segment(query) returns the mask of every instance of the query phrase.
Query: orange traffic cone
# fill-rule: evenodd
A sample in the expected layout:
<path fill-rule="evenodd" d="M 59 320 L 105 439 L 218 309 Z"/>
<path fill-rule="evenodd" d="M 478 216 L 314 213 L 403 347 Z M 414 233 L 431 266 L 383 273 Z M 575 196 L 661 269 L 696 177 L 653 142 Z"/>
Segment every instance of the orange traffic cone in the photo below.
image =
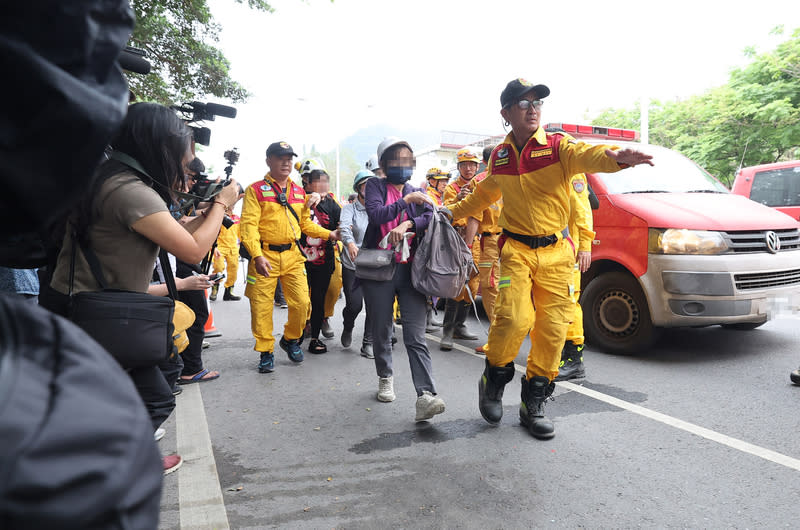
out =
<path fill-rule="evenodd" d="M 208 307 L 209 311 L 208 310 L 209 315 L 204 327 L 205 335 L 206 338 L 213 337 L 218 337 L 223 334 L 215 327 L 213 313 L 210 306 L 208 302 L 208 292 L 206 289 L 205 293 L 206 299 L 206 303 Z"/>

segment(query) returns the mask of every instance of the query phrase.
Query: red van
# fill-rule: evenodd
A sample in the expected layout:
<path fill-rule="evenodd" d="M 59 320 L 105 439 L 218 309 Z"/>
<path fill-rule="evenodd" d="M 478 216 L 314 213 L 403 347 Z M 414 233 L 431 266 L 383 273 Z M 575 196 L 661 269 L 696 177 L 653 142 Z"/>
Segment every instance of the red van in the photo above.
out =
<path fill-rule="evenodd" d="M 800 219 L 800 160 L 795 160 L 748 167 L 740 169 L 737 173 L 732 189 L 733 193 L 742 195 L 767 206 L 772 207 L 796 219 Z"/>
<path fill-rule="evenodd" d="M 587 174 L 593 195 L 593 209 L 596 237 L 593 242 L 591 267 L 583 277 L 582 303 L 586 341 L 604 351 L 615 353 L 643 352 L 657 340 L 660 328 L 671 327 L 720 325 L 734 329 L 749 330 L 764 324 L 777 308 L 796 305 L 800 291 L 800 223 L 784 214 L 741 196 L 730 193 L 723 184 L 685 157 L 666 148 L 626 141 L 635 137 L 635 131 L 566 124 L 549 124 L 562 128 L 577 139 L 591 143 L 605 143 L 634 148 L 652 154 L 654 166 L 641 165 L 611 174 Z"/>

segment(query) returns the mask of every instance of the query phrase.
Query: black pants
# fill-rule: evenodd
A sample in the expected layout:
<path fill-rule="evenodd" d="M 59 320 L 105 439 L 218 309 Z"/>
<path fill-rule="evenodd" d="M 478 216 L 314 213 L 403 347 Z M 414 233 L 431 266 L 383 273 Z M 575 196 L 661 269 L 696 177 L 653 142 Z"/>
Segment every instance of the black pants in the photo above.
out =
<path fill-rule="evenodd" d="M 360 313 L 363 307 L 363 293 L 361 283 L 356 284 L 355 271 L 343 266 L 342 269 L 343 287 L 346 303 L 343 312 L 343 321 L 345 329 L 353 329 L 355 320 Z M 362 344 L 372 344 L 372 339 L 371 321 L 369 312 L 366 311 Z"/>
<path fill-rule="evenodd" d="M 333 263 L 320 265 L 311 264 L 306 262 L 307 279 L 310 291 L 311 313 L 310 323 L 311 325 L 311 338 L 318 340 L 325 311 L 325 298 L 333 271 Z"/>
<path fill-rule="evenodd" d="M 135 387 L 144 403 L 150 417 L 154 431 L 163 423 L 175 408 L 175 398 L 172 394 L 172 390 L 158 365 L 132 369 L 127 372 L 133 381 Z"/>
<path fill-rule="evenodd" d="M 203 370 L 202 353 L 202 345 L 205 335 L 204 327 L 208 317 L 208 309 L 204 291 L 200 290 L 193 291 L 178 291 L 178 299 L 187 305 L 194 311 L 196 318 L 192 326 L 187 329 L 187 336 L 190 343 L 182 354 L 184 366 L 181 375 L 187 376 L 196 374 Z M 197 272 L 197 267 L 177 260 L 176 278 L 186 278 L 191 276 L 193 271 Z"/>

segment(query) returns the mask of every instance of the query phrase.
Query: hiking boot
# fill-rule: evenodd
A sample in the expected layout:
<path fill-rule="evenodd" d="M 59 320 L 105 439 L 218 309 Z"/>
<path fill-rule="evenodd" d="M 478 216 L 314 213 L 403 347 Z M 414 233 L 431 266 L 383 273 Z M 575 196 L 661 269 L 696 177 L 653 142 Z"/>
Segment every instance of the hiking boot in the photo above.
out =
<path fill-rule="evenodd" d="M 371 343 L 363 343 L 360 351 L 362 356 L 369 359 L 374 359 L 374 355 L 372 345 Z"/>
<path fill-rule="evenodd" d="M 452 350 L 453 346 L 453 335 L 455 327 L 455 322 L 458 302 L 456 302 L 448 298 L 445 303 L 445 312 L 443 321 L 442 336 L 440 343 L 440 350 L 447 351 Z"/>
<path fill-rule="evenodd" d="M 797 369 L 790 373 L 790 380 L 796 385 L 800 385 L 800 368 Z"/>
<path fill-rule="evenodd" d="M 258 369 L 259 373 L 270 373 L 274 371 L 274 356 L 272 352 L 262 352 L 260 356 L 260 361 L 258 365 Z"/>
<path fill-rule="evenodd" d="M 585 370 L 582 353 L 584 346 L 583 344 L 577 345 L 571 340 L 567 340 L 562 351 L 561 360 L 559 367 L 559 372 L 553 381 L 563 381 L 585 377 Z"/>
<path fill-rule="evenodd" d="M 462 302 L 457 305 L 453 334 L 453 338 L 465 340 L 477 340 L 479 337 L 469 331 L 465 324 L 465 321 L 472 304 L 468 302 Z"/>
<path fill-rule="evenodd" d="M 233 287 L 233 286 L 225 288 L 225 289 L 223 297 L 223 301 L 237 301 L 241 300 L 241 297 L 234 295 L 232 291 Z"/>
<path fill-rule="evenodd" d="M 324 342 L 318 339 L 311 339 L 308 346 L 308 351 L 313 354 L 322 354 L 328 352 L 327 347 Z"/>
<path fill-rule="evenodd" d="M 219 288 L 219 284 L 214 284 L 211 289 L 211 294 L 210 292 L 209 299 L 212 301 L 216 301 Z"/>
<path fill-rule="evenodd" d="M 393 376 L 383 377 L 379 378 L 379 387 L 377 395 L 377 399 L 382 402 L 390 402 L 394 401 L 396 397 L 393 388 Z"/>
<path fill-rule="evenodd" d="M 353 325 L 345 324 L 341 336 L 341 342 L 342 346 L 346 348 L 350 346 L 352 342 Z"/>
<path fill-rule="evenodd" d="M 416 414 L 415 421 L 418 422 L 429 420 L 435 415 L 443 413 L 445 410 L 445 404 L 442 399 L 428 391 L 423 391 L 422 395 L 419 396 L 416 402 Z"/>
<path fill-rule="evenodd" d="M 163 466 L 163 474 L 166 475 L 175 471 L 181 467 L 183 460 L 181 456 L 176 454 L 164 456 L 162 460 Z"/>
<path fill-rule="evenodd" d="M 287 353 L 289 358 L 292 362 L 299 363 L 303 362 L 304 356 L 300 344 L 300 340 L 288 340 L 282 337 L 279 342 L 280 347 Z"/>
<path fill-rule="evenodd" d="M 326 338 L 333 338 L 335 334 L 328 321 L 328 318 L 324 318 L 322 322 L 321 331 L 322 335 Z"/>
<path fill-rule="evenodd" d="M 485 369 L 479 381 L 479 409 L 482 416 L 487 422 L 493 425 L 499 424 L 503 415 L 502 400 L 505 385 L 513 379 L 515 371 L 514 363 L 511 362 L 502 367 L 492 367 L 487 359 L 485 362 Z"/>
<path fill-rule="evenodd" d="M 545 376 L 535 376 L 528 381 L 525 376 L 521 376 L 521 401 L 519 413 L 521 422 L 528 430 L 532 436 L 538 439 L 548 439 L 554 437 L 554 426 L 552 421 L 544 415 L 544 404 L 552 395 L 555 385 Z"/>

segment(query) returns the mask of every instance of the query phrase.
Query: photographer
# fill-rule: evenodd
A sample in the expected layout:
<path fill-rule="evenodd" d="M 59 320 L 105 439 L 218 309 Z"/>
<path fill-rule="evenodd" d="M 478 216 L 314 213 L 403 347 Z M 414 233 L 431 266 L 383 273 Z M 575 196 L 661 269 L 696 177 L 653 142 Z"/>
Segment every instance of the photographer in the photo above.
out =
<path fill-rule="evenodd" d="M 216 237 L 224 215 L 237 200 L 237 186 L 225 187 L 202 216 L 182 225 L 171 216 L 169 206 L 174 202 L 172 190 L 182 187 L 186 165 L 192 160 L 191 132 L 174 112 L 158 104 L 139 103 L 129 106 L 127 115 L 111 144 L 112 156 L 97 169 L 92 186 L 71 217 L 50 286 L 66 299 L 72 284 L 72 292 L 99 291 L 100 287 L 80 246 L 85 245 L 96 255 L 110 289 L 147 293 L 159 246 L 185 262 L 195 263 L 201 261 L 208 252 Z M 174 408 L 175 401 L 170 388 L 157 366 L 146 366 L 128 371 L 149 413 L 154 431 L 166 419 Z M 180 465 L 180 457 L 173 455 L 164 460 L 165 473 Z M 67 299 L 61 307 L 54 309 L 64 315 Z M 70 281 L 70 271 L 74 255 L 74 278 Z M 73 230 L 77 235 L 80 245 L 72 237 Z"/>

